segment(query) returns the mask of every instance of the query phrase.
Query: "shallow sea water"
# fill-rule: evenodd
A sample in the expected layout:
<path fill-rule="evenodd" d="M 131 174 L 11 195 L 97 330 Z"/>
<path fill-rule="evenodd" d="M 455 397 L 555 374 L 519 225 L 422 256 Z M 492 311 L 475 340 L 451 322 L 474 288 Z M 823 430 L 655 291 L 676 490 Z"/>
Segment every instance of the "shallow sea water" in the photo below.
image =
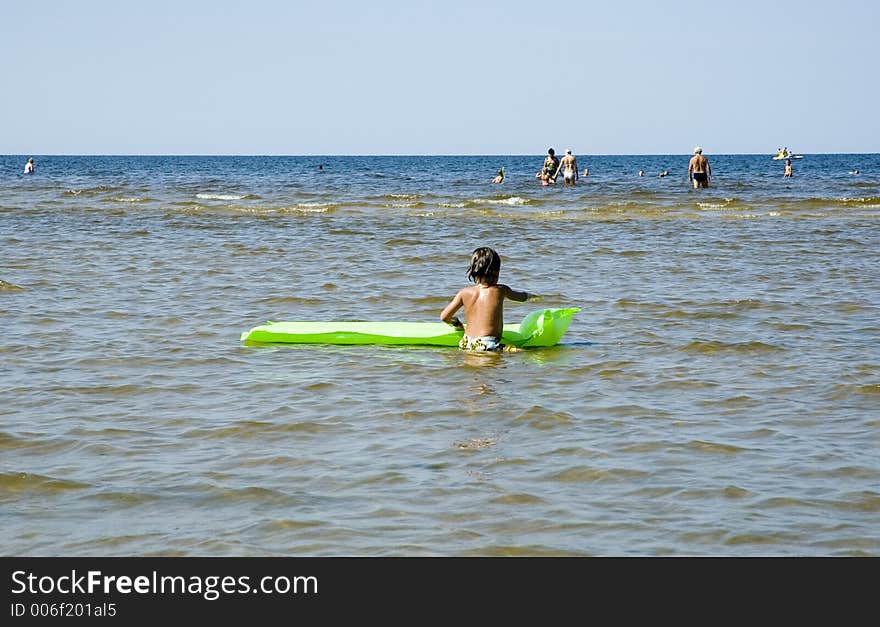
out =
<path fill-rule="evenodd" d="M 577 187 L 542 187 L 533 179 L 543 157 L 36 157 L 37 174 L 21 175 L 25 157 L 0 157 L 0 376 L 3 402 L 0 406 L 0 555 L 181 555 L 411 556 L 624 555 L 880 555 L 880 155 L 806 155 L 788 181 L 768 155 L 708 155 L 716 174 L 711 189 L 694 191 L 686 185 L 687 156 L 578 157 L 590 173 Z M 560 346 L 500 355 L 471 354 L 449 348 L 360 346 L 245 346 L 239 334 L 268 320 L 433 320 L 465 280 L 470 251 L 490 244 L 502 255 L 501 281 L 540 295 L 539 303 L 507 303 L 504 318 L 513 323 L 537 307 L 581 307 Z M 508 176 L 501 186 L 488 183 L 502 164 Z"/>

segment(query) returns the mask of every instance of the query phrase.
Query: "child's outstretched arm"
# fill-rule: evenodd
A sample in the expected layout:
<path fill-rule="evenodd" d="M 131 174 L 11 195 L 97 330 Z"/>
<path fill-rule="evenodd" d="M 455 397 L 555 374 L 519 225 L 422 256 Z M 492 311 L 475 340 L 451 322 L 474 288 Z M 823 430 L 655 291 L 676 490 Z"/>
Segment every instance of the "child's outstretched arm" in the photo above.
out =
<path fill-rule="evenodd" d="M 463 328 L 463 324 L 455 315 L 458 310 L 463 306 L 463 300 L 460 292 L 456 294 L 456 295 L 444 309 L 441 313 L 440 318 L 443 322 L 451 325 L 457 328 Z"/>
<path fill-rule="evenodd" d="M 505 297 L 515 301 L 524 302 L 528 300 L 533 295 L 526 291 L 520 291 L 514 290 L 511 288 L 506 286 L 506 292 Z"/>

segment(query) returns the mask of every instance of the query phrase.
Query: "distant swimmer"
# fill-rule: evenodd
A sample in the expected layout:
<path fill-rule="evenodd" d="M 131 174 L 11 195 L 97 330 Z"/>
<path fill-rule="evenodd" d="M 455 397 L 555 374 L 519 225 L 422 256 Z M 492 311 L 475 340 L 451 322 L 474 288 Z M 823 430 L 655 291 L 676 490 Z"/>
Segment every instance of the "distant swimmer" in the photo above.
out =
<path fill-rule="evenodd" d="M 851 171 L 850 174 L 857 175 L 861 172 L 857 169 L 855 169 Z"/>
<path fill-rule="evenodd" d="M 638 175 L 639 177 L 643 177 L 644 175 L 644 174 L 643 170 L 639 170 Z"/>
<path fill-rule="evenodd" d="M 558 176 L 560 170 L 563 170 L 563 180 L 566 185 L 573 185 L 576 183 L 578 176 L 578 168 L 576 159 L 573 155 L 571 149 L 567 149 L 565 155 L 560 162 L 556 172 L 552 178 L 555 180 Z"/>
<path fill-rule="evenodd" d="M 24 168 L 24 173 L 29 174 L 33 174 L 35 170 L 34 162 L 33 158 L 29 158 Z"/>
<path fill-rule="evenodd" d="M 786 158 L 784 172 L 784 177 L 792 177 L 792 169 L 791 160 Z"/>
<path fill-rule="evenodd" d="M 585 168 L 583 174 L 585 177 L 589 176 L 589 169 L 587 168 Z"/>
<path fill-rule="evenodd" d="M 494 179 L 492 181 L 493 184 L 498 184 L 502 182 L 504 178 L 504 169 L 505 168 L 501 167 L 498 172 Z"/>
<path fill-rule="evenodd" d="M 665 177 L 669 174 L 668 170 L 664 170 L 657 176 L 661 177 Z"/>
<path fill-rule="evenodd" d="M 703 156 L 701 146 L 694 147 L 694 156 L 690 159 L 688 169 L 688 177 L 693 183 L 694 189 L 701 188 L 707 188 L 711 179 L 711 168 L 707 158 Z"/>
<path fill-rule="evenodd" d="M 324 168 L 323 164 L 319 164 L 318 166 L 318 170 L 321 171 L 323 171 Z"/>

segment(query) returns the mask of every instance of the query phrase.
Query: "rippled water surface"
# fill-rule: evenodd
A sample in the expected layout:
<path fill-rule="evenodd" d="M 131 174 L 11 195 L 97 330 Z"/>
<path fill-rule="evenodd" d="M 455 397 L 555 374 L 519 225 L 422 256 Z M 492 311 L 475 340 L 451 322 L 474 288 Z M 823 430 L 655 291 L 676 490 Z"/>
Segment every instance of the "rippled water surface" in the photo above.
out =
<path fill-rule="evenodd" d="M 26 157 L 0 157 L 0 381 L 0 555 L 880 555 L 880 155 L 809 155 L 796 162 L 792 180 L 766 155 L 712 156 L 713 187 L 697 191 L 687 188 L 687 156 L 578 157 L 591 174 L 573 188 L 536 184 L 541 155 L 529 157 L 36 157 L 36 175 L 21 174 Z M 357 346 L 244 346 L 239 334 L 268 320 L 433 320 L 465 280 L 470 251 L 491 244 L 503 255 L 502 282 L 541 295 L 540 303 L 507 303 L 505 320 L 514 322 L 537 307 L 581 307 L 560 346 L 501 355 L 469 354 L 450 348 Z M 502 165 L 508 174 L 501 186 L 488 183 Z"/>

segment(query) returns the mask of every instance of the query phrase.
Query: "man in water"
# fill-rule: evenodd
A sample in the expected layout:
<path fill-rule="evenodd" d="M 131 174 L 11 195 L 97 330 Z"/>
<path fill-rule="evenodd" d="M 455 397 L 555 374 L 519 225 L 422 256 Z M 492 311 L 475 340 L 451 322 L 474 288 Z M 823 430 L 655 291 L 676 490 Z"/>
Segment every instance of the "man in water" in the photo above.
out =
<path fill-rule="evenodd" d="M 563 171 L 564 183 L 568 185 L 574 185 L 578 178 L 578 168 L 576 159 L 573 155 L 571 149 L 567 149 L 565 155 L 560 162 L 556 172 L 552 177 L 554 180 L 558 177 L 559 171 Z"/>
<path fill-rule="evenodd" d="M 709 187 L 709 182 L 711 178 L 711 168 L 707 158 L 702 155 L 702 148 L 698 146 L 694 148 L 694 155 L 690 160 L 688 170 L 688 177 L 693 183 L 693 187 L 696 189 L 701 187 L 705 188 Z"/>
<path fill-rule="evenodd" d="M 29 158 L 25 166 L 24 171 L 27 174 L 33 174 L 35 169 L 33 158 Z"/>

